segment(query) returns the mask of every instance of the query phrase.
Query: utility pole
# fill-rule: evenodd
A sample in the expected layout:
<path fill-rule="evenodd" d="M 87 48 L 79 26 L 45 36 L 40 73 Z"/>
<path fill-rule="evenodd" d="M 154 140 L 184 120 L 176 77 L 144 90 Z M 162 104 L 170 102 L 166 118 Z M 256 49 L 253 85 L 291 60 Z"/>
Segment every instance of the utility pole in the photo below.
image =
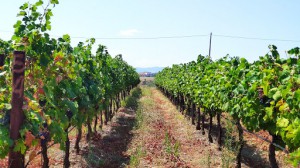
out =
<path fill-rule="evenodd" d="M 211 44 L 212 36 L 212 32 L 210 33 L 210 37 L 209 50 L 209 57 L 211 60 Z"/>

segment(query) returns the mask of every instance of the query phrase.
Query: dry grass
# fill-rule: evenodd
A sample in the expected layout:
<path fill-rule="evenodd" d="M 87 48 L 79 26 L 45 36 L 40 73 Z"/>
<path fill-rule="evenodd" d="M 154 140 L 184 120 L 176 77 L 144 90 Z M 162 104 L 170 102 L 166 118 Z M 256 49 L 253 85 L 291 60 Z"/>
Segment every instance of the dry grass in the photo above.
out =
<path fill-rule="evenodd" d="M 157 89 L 144 86 L 143 91 L 144 95 L 141 100 L 141 103 L 143 111 L 144 123 L 142 127 L 136 131 L 130 148 L 136 149 L 137 145 L 144 153 L 140 157 L 139 163 L 133 166 L 136 167 L 191 167 L 195 168 L 216 167 L 235 167 L 235 161 L 237 148 L 233 145 L 237 140 L 237 135 L 235 126 L 223 121 L 222 126 L 230 130 L 227 138 L 223 138 L 224 143 L 228 143 L 222 147 L 222 151 L 219 151 L 216 142 L 216 136 L 213 135 L 214 143 L 208 143 L 207 130 L 205 136 L 196 130 L 189 119 L 184 117 L 168 99 L 159 91 Z M 250 136 L 246 133 L 244 134 L 245 146 L 242 153 L 243 157 L 242 167 L 268 167 L 267 150 L 267 143 Z M 282 153 L 283 152 L 277 152 L 277 158 L 280 167 L 291 167 L 286 162 Z M 213 122 L 215 125 L 216 121 L 214 118 Z M 175 149 L 176 144 L 178 144 L 176 150 Z"/>
<path fill-rule="evenodd" d="M 209 148 L 216 148 L 216 145 L 209 145 L 206 138 L 200 136 L 200 133 L 193 128 L 190 124 L 176 109 L 157 89 L 148 87 L 142 87 L 144 95 L 140 100 L 143 113 L 143 124 L 140 129 L 136 130 L 132 143 L 130 146 L 129 155 L 137 151 L 138 146 L 144 153 L 140 156 L 140 160 L 137 165 L 130 165 L 133 167 L 202 167 L 208 163 L 204 162 L 208 159 L 200 156 L 205 152 L 204 146 L 209 146 Z M 215 166 L 219 164 L 217 159 L 215 159 L 219 154 L 212 153 L 211 158 L 213 158 L 210 166 Z"/>

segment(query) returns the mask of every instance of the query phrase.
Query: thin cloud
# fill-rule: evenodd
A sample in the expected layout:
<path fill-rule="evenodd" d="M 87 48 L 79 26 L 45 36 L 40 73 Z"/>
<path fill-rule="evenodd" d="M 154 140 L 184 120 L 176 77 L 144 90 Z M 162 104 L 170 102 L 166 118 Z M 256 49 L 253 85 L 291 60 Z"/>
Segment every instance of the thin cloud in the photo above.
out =
<path fill-rule="evenodd" d="M 121 30 L 119 34 L 122 36 L 133 36 L 140 32 L 139 30 L 135 29 L 130 29 L 126 30 Z"/>

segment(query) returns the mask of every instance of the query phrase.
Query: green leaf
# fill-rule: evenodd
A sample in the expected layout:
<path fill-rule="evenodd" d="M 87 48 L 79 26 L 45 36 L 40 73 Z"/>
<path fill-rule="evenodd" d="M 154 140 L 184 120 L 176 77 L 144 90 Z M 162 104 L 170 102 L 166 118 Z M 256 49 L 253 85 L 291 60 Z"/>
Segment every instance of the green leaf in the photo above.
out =
<path fill-rule="evenodd" d="M 52 15 L 53 17 L 53 14 L 51 10 L 49 8 L 45 16 L 47 22 L 48 21 L 49 21 L 51 17 Z"/>
<path fill-rule="evenodd" d="M 40 0 L 34 4 L 36 5 L 34 6 L 40 6 L 44 3 L 42 2 L 44 1 Z"/>
<path fill-rule="evenodd" d="M 285 118 L 281 117 L 283 118 L 278 118 L 277 121 L 276 125 L 279 127 L 280 127 L 284 128 L 288 126 L 289 122 L 289 120 Z"/>
<path fill-rule="evenodd" d="M 67 105 L 67 106 L 73 113 L 77 113 L 78 111 L 78 106 L 77 102 L 73 102 L 69 100 L 63 100 L 63 104 Z"/>
<path fill-rule="evenodd" d="M 47 24 L 46 27 L 47 30 L 51 30 L 51 25 L 49 24 Z"/>
<path fill-rule="evenodd" d="M 24 16 L 28 14 L 24 11 L 20 11 L 17 15 L 18 16 Z"/>
<path fill-rule="evenodd" d="M 278 90 L 278 88 L 274 88 L 270 89 L 267 95 L 267 96 L 271 98 L 272 96 L 273 98 L 273 96 Z"/>
<path fill-rule="evenodd" d="M 268 95 L 269 89 L 270 89 L 269 82 L 267 81 L 263 81 L 262 86 L 264 94 L 264 95 Z"/>
<path fill-rule="evenodd" d="M 45 85 L 43 88 L 44 91 L 47 98 L 52 102 L 54 98 L 54 96 L 53 92 L 49 86 Z"/>
<path fill-rule="evenodd" d="M 14 25 L 13 27 L 15 28 L 19 28 L 22 23 L 21 19 L 20 21 L 19 19 Z"/>
<path fill-rule="evenodd" d="M 64 40 L 69 43 L 70 43 L 70 36 L 68 34 L 64 34 L 66 35 L 63 35 L 63 40 Z"/>
<path fill-rule="evenodd" d="M 300 89 L 296 90 L 294 94 L 294 99 L 295 97 L 297 101 L 300 101 Z"/>
<path fill-rule="evenodd" d="M 282 112 L 288 111 L 289 107 L 287 103 L 284 103 L 279 107 L 279 111 Z"/>
<path fill-rule="evenodd" d="M 290 154 L 289 160 L 295 167 L 299 166 L 300 160 L 300 148 L 298 148 L 298 149 L 291 153 Z"/>
<path fill-rule="evenodd" d="M 25 154 L 27 146 L 26 148 L 26 146 L 24 142 L 20 140 L 18 140 L 13 150 L 14 152 L 18 152 L 19 151 L 23 154 Z"/>
<path fill-rule="evenodd" d="M 43 55 L 40 56 L 40 65 L 44 67 L 47 67 L 50 61 L 50 58 L 43 54 Z"/>
<path fill-rule="evenodd" d="M 57 0 L 51 0 L 51 2 L 50 0 L 51 4 L 59 4 L 59 1 Z"/>
<path fill-rule="evenodd" d="M 24 10 L 28 8 L 29 4 L 28 3 L 24 3 L 22 6 L 21 5 L 19 9 Z"/>
<path fill-rule="evenodd" d="M 265 108 L 267 116 L 267 117 L 271 119 L 273 115 L 273 111 L 274 107 L 270 106 L 272 107 L 267 107 Z"/>
<path fill-rule="evenodd" d="M 299 47 L 295 47 L 297 48 L 294 48 L 288 51 L 288 54 L 292 55 L 296 55 L 296 56 L 300 54 L 300 48 Z"/>
<path fill-rule="evenodd" d="M 276 101 L 280 100 L 282 96 L 280 91 L 279 90 L 277 91 L 276 92 L 273 96 L 273 99 Z"/>

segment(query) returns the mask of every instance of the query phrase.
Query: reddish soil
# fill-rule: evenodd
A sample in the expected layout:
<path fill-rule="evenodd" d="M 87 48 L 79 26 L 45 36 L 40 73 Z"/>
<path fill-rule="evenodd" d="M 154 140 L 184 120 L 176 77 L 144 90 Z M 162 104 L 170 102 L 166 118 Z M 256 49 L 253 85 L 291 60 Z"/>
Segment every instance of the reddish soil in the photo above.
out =
<path fill-rule="evenodd" d="M 74 147 L 75 142 L 76 138 L 76 130 L 71 131 L 69 135 L 71 144 L 70 157 L 71 167 L 79 168 L 86 167 L 103 167 L 107 168 L 114 167 L 123 167 L 129 162 L 130 156 L 126 155 L 125 152 L 128 144 L 131 139 L 132 135 L 130 132 L 134 124 L 135 113 L 131 110 L 125 109 L 119 109 L 119 111 L 112 121 L 108 123 L 108 125 L 104 126 L 102 131 L 98 128 L 97 134 L 93 136 L 92 140 L 88 143 L 85 139 L 86 132 L 83 132 L 82 141 L 81 139 L 80 146 L 81 150 L 79 155 L 76 154 Z M 55 145 L 48 149 L 48 156 L 50 160 L 50 167 L 57 168 L 63 167 L 64 152 L 59 149 L 59 144 L 55 144 Z M 42 160 L 41 155 L 37 155 L 28 166 L 28 168 L 34 168 L 42 166 Z M 7 167 L 7 158 L 0 160 L 0 168 Z M 28 156 L 31 151 L 27 151 L 26 160 L 28 160 Z M 37 149 L 39 152 L 40 148 Z"/>
<path fill-rule="evenodd" d="M 191 167 L 195 168 L 210 167 L 223 167 L 228 161 L 228 167 L 235 167 L 235 153 L 226 147 L 222 146 L 222 151 L 219 151 L 216 141 L 217 133 L 216 125 L 214 125 L 213 134 L 213 143 L 209 143 L 207 136 L 207 121 L 205 127 L 206 134 L 203 135 L 192 125 L 190 120 L 179 113 L 174 105 L 156 89 L 151 89 L 152 95 L 147 98 L 153 101 L 152 108 L 146 109 L 144 111 L 145 115 L 148 119 L 145 131 L 137 132 L 133 139 L 132 147 L 140 144 L 145 154 L 140 159 L 140 163 L 138 167 Z M 242 167 L 269 167 L 268 163 L 268 143 L 248 133 L 244 133 L 245 144 L 242 153 Z M 287 155 L 280 151 L 276 151 L 276 155 L 279 167 L 293 167 L 286 163 L 286 157 Z M 166 135 L 167 133 L 172 145 L 169 145 L 174 147 L 176 143 L 180 146 L 177 153 L 167 151 L 165 142 L 166 140 Z M 256 133 L 263 137 L 270 139 L 269 134 L 263 131 Z M 237 135 L 235 128 L 232 136 Z M 225 125 L 224 120 L 221 125 Z M 214 119 L 214 124 L 217 124 Z"/>

